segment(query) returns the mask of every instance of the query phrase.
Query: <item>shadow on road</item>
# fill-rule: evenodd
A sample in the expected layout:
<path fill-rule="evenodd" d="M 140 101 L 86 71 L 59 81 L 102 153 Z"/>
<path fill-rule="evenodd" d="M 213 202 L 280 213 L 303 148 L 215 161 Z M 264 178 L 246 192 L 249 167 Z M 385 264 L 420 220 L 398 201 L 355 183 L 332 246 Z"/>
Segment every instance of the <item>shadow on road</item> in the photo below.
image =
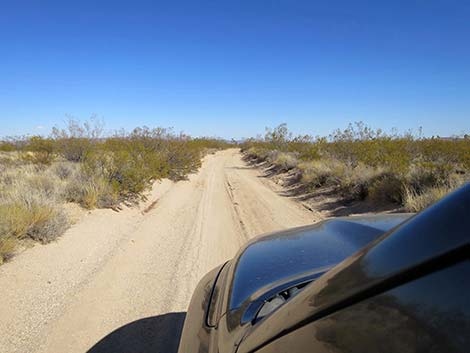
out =
<path fill-rule="evenodd" d="M 150 317 L 135 321 L 119 328 L 109 334 L 103 338 L 86 352 L 88 353 L 176 353 L 178 348 L 180 338 L 186 313 L 184 312 L 170 313 L 153 317 Z"/>

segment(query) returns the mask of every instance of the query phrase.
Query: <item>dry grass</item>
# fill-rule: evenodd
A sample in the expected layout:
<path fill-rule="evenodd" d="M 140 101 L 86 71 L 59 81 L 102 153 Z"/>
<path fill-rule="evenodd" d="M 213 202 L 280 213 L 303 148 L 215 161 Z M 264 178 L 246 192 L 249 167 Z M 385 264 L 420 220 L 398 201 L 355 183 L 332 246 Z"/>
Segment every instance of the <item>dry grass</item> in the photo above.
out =
<path fill-rule="evenodd" d="M 264 148 L 259 148 L 252 146 L 254 147 L 249 147 L 246 151 L 246 156 L 251 159 L 252 159 L 257 162 L 262 162 L 266 161 L 269 155 L 269 150 Z"/>
<path fill-rule="evenodd" d="M 410 186 L 411 183 L 403 187 L 403 205 L 406 210 L 412 212 L 418 212 L 430 206 L 438 201 L 449 193 L 460 187 L 462 185 L 469 182 L 469 176 L 458 174 L 457 175 L 453 175 L 444 183 L 437 183 L 433 185 L 422 188 L 418 188 L 415 186 Z"/>
<path fill-rule="evenodd" d="M 310 188 L 314 188 L 326 185 L 337 185 L 346 173 L 346 166 L 334 160 L 328 159 L 322 160 L 316 160 L 300 163 L 298 167 L 301 173 L 301 182 L 305 184 Z"/>
<path fill-rule="evenodd" d="M 293 153 L 280 152 L 273 156 L 272 164 L 274 164 L 281 171 L 288 171 L 298 166 L 299 162 L 295 154 Z"/>
<path fill-rule="evenodd" d="M 0 262 L 7 260 L 14 252 L 17 243 L 24 240 L 29 239 L 43 243 L 50 242 L 65 232 L 69 226 L 70 222 L 64 209 L 64 202 L 75 202 L 89 209 L 97 207 L 111 207 L 118 202 L 117 193 L 103 177 L 85 174 L 78 163 L 63 161 L 57 161 L 49 165 L 36 164 L 35 162 L 27 161 L 19 154 L 6 155 L 2 153 L 3 160 L 8 161 L 0 164 Z"/>
<path fill-rule="evenodd" d="M 426 208 L 435 203 L 449 193 L 455 189 L 453 187 L 445 186 L 440 186 L 438 187 L 431 187 L 426 189 L 420 193 L 411 188 L 406 188 L 404 198 L 404 206 L 407 211 L 412 212 L 418 212 Z"/>
<path fill-rule="evenodd" d="M 64 232 L 69 227 L 69 221 L 62 207 L 64 193 L 65 181 L 55 174 L 56 166 L 42 167 L 32 164 L 9 163 L 0 165 L 0 253 L 1 262 L 9 258 L 14 251 L 17 242 L 27 238 L 43 243 L 52 241 Z"/>
<path fill-rule="evenodd" d="M 27 238 L 43 243 L 49 242 L 55 239 L 63 233 L 69 227 L 69 221 L 65 213 L 60 206 L 55 204 L 43 196 L 31 194 L 31 190 L 23 190 L 28 196 L 15 199 L 12 198 L 0 200 L 0 257 L 3 261 L 12 255 L 16 242 L 23 240 Z"/>
<path fill-rule="evenodd" d="M 65 191 L 65 201 L 78 203 L 83 207 L 87 209 L 114 207 L 118 202 L 119 196 L 116 190 L 113 190 L 112 186 L 102 177 L 98 176 L 89 176 L 80 171 L 72 176 L 66 186 Z"/>
<path fill-rule="evenodd" d="M 11 201 L 0 205 L 0 218 L 1 216 L 0 227 L 4 238 L 11 238 L 20 239 L 29 238 L 44 243 L 50 242 L 68 228 L 68 221 L 64 212 L 58 207 L 45 200 L 37 199 L 33 200 Z"/>

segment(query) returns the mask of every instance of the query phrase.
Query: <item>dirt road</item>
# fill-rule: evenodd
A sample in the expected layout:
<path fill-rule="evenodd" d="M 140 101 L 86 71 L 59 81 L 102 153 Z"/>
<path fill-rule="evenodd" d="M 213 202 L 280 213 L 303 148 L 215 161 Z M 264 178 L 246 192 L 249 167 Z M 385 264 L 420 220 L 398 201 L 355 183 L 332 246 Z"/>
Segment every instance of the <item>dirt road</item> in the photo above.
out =
<path fill-rule="evenodd" d="M 318 216 L 290 200 L 275 193 L 257 171 L 250 168 L 243 162 L 237 150 L 228 150 L 206 157 L 199 173 L 190 176 L 189 180 L 176 183 L 164 181 L 156 185 L 148 201 L 139 207 L 126 208 L 120 212 L 108 210 L 96 210 L 87 215 L 55 243 L 31 248 L 0 268 L 0 353 L 27 352 L 61 353 L 84 352 L 100 353 L 107 352 L 173 352 L 178 342 L 179 333 L 192 292 L 200 278 L 209 270 L 233 256 L 241 245 L 254 235 L 315 222 Z"/>

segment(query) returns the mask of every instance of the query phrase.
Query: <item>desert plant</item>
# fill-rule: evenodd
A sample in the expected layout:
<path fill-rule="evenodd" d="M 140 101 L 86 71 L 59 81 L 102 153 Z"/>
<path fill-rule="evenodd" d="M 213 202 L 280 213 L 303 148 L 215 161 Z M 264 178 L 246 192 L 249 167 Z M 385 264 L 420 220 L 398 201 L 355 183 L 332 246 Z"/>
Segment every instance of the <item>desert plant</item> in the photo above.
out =
<path fill-rule="evenodd" d="M 67 229 L 68 225 L 67 217 L 61 207 L 45 196 L 39 193 L 35 190 L 25 188 L 24 185 L 17 185 L 22 190 L 15 190 L 7 195 L 4 195 L 0 201 L 0 238 L 8 238 L 23 239 L 27 237 L 40 242 L 48 242 L 53 240 Z"/>
<path fill-rule="evenodd" d="M 17 145 L 16 147 L 13 143 L 6 141 L 0 141 L 0 151 L 5 152 L 12 152 L 17 150 Z"/>
<path fill-rule="evenodd" d="M 87 209 L 113 207 L 118 203 L 119 199 L 118 193 L 107 180 L 102 177 L 96 175 L 92 176 L 86 174 L 82 171 L 77 171 L 70 179 L 65 188 L 64 195 L 66 201 L 77 203 Z"/>
<path fill-rule="evenodd" d="M 335 160 L 329 159 L 322 160 L 317 160 L 300 163 L 299 168 L 301 175 L 301 182 L 302 182 L 312 189 L 318 187 L 328 185 L 338 185 L 340 181 L 343 177 L 346 171 L 347 166 L 345 164 Z"/>
<path fill-rule="evenodd" d="M 66 160 L 74 162 L 79 162 L 83 160 L 85 156 L 93 147 L 102 135 L 104 124 L 95 117 L 92 117 L 90 120 L 83 123 L 73 118 L 69 118 L 66 128 L 61 129 L 55 126 L 52 131 L 52 136 L 57 146 L 57 150 Z"/>
<path fill-rule="evenodd" d="M 51 167 L 50 171 L 61 180 L 65 180 L 71 177 L 76 171 L 79 167 L 77 163 L 62 161 L 54 163 Z"/>
<path fill-rule="evenodd" d="M 16 239 L 12 237 L 6 236 L 1 236 L 0 234 L 0 265 L 11 257 L 14 253 L 17 243 Z"/>
<path fill-rule="evenodd" d="M 190 173 L 197 170 L 201 163 L 201 159 L 207 151 L 230 146 L 227 142 L 215 139 L 205 138 L 194 139 L 182 134 L 176 135 L 167 129 L 136 128 L 130 133 L 118 133 L 111 137 L 102 138 L 102 125 L 96 121 L 81 123 L 71 119 L 65 129 L 54 128 L 51 137 L 34 136 L 11 139 L 0 144 L 0 263 L 11 256 L 17 243 L 25 239 L 46 243 L 61 235 L 69 224 L 63 205 L 66 202 L 75 202 L 88 209 L 116 206 L 121 201 L 138 200 L 155 180 L 167 177 L 177 180 L 183 179 Z"/>
<path fill-rule="evenodd" d="M 375 130 L 362 123 L 351 124 L 344 130 L 337 129 L 327 137 L 313 138 L 309 135 L 293 137 L 284 123 L 273 129 L 267 129 L 264 139 L 260 138 L 246 140 L 241 147 L 247 159 L 258 162 L 266 161 L 282 170 L 290 169 L 284 160 L 287 152 L 302 161 L 295 167 L 300 175 L 300 182 L 312 189 L 326 185 L 335 186 L 338 192 L 348 198 L 392 202 L 399 204 L 405 203 L 405 188 L 412 189 L 419 196 L 429 190 L 449 187 L 455 178 L 468 179 L 470 172 L 470 139 L 460 138 L 445 139 L 437 138 L 424 138 L 419 130 L 417 134 L 409 131 L 401 134 L 395 131 L 388 134 L 379 129 Z"/>
<path fill-rule="evenodd" d="M 267 127 L 265 134 L 265 140 L 271 147 L 271 149 L 276 149 L 280 151 L 287 151 L 288 147 L 288 144 L 292 138 L 292 133 L 287 129 L 287 124 L 284 123 L 272 129 Z"/>
<path fill-rule="evenodd" d="M 385 172 L 381 173 L 378 173 L 370 182 L 367 189 L 367 197 L 374 201 L 379 202 L 393 202 L 399 204 L 403 203 L 403 197 L 404 183 L 402 178 L 398 175 L 394 173 L 390 172 Z"/>
<path fill-rule="evenodd" d="M 448 186 L 438 186 L 436 187 L 429 187 L 423 190 L 419 193 L 414 189 L 409 187 L 405 188 L 404 195 L 404 206 L 407 211 L 412 212 L 418 212 L 428 207 L 433 204 L 439 200 L 455 188 Z"/>
<path fill-rule="evenodd" d="M 288 171 L 296 167 L 298 167 L 297 166 L 299 162 L 297 157 L 295 153 L 289 152 L 281 152 L 274 157 L 272 163 L 276 166 L 282 171 Z"/>

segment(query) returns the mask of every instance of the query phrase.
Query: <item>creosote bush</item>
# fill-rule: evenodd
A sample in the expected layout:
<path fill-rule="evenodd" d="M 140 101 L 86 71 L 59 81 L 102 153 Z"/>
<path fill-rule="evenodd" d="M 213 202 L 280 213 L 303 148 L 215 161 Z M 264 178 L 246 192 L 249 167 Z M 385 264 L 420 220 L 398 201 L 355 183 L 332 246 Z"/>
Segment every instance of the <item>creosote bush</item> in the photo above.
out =
<path fill-rule="evenodd" d="M 381 130 L 375 130 L 360 122 L 350 125 L 344 130 L 336 130 L 327 137 L 295 136 L 283 124 L 273 129 L 267 129 L 264 138 L 246 140 L 242 145 L 246 158 L 257 163 L 265 162 L 278 167 L 279 171 L 293 170 L 300 175 L 300 181 L 312 191 L 321 187 L 333 187 L 346 198 L 354 200 L 370 199 L 377 202 L 392 202 L 414 211 L 421 209 L 430 202 L 425 201 L 433 200 L 444 192 L 457 187 L 470 178 L 470 141 L 469 137 L 457 138 L 423 138 L 420 130 L 416 135 L 411 132 L 386 134 Z"/>
<path fill-rule="evenodd" d="M 171 130 L 159 128 L 153 129 L 145 127 L 134 129 L 131 133 L 120 132 L 110 136 L 103 137 L 103 124 L 95 119 L 82 124 L 72 118 L 64 129 L 54 128 L 49 137 L 36 136 L 11 139 L 0 143 L 0 263 L 8 259 L 13 253 L 18 242 L 27 239 L 44 243 L 50 242 L 65 231 L 69 224 L 63 205 L 67 202 L 77 203 L 87 209 L 116 207 L 120 202 L 139 200 L 154 181 L 163 178 L 178 180 L 186 178 L 188 174 L 197 170 L 201 164 L 201 159 L 206 153 L 229 146 L 227 142 L 215 139 L 203 138 L 194 139 L 182 134 L 174 134 Z"/>

